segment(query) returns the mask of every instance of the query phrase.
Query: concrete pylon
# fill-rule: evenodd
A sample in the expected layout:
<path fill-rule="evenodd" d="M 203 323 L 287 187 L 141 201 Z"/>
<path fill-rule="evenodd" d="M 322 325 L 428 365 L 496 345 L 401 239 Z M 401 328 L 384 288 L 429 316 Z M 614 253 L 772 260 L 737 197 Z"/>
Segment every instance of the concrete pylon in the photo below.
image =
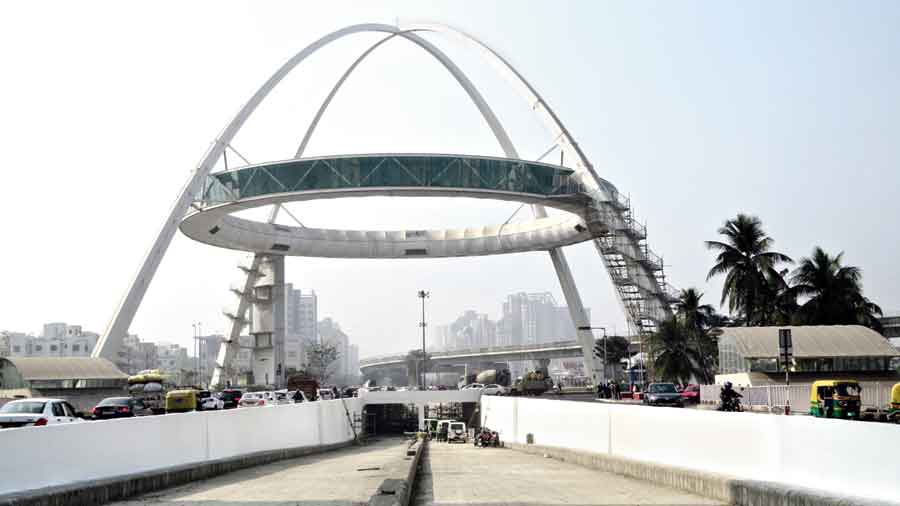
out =
<path fill-rule="evenodd" d="M 252 368 L 255 384 L 275 385 L 276 390 L 285 386 L 284 353 L 285 313 L 284 286 L 284 255 L 265 255 L 260 258 L 257 276 L 253 288 L 253 296 L 250 309 L 252 313 L 250 333 L 254 339 L 252 358 Z"/>

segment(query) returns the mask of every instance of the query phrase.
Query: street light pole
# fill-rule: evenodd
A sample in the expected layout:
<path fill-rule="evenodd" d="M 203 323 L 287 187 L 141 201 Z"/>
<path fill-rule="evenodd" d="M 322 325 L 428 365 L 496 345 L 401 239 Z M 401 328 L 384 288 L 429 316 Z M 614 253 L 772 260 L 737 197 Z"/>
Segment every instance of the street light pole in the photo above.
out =
<path fill-rule="evenodd" d="M 422 330 L 422 359 L 420 387 L 424 391 L 426 388 L 425 374 L 426 366 L 426 346 L 425 342 L 426 338 L 425 304 L 425 299 L 429 297 L 430 293 L 421 289 L 417 295 L 422 301 L 422 316 L 420 325 Z"/>

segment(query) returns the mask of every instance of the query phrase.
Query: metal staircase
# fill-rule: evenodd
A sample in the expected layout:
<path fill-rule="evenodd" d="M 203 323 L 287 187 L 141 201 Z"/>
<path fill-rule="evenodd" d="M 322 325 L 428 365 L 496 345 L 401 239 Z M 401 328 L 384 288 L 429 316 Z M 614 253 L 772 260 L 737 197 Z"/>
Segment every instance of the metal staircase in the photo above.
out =
<path fill-rule="evenodd" d="M 672 315 L 672 305 L 676 299 L 674 290 L 666 281 L 663 259 L 651 250 L 648 244 L 646 227 L 635 218 L 629 197 L 622 196 L 612 184 L 604 181 L 598 189 L 590 193 L 597 213 L 607 225 L 607 232 L 593 240 L 616 290 L 633 332 L 640 335 L 646 335 L 655 332 L 659 323 Z"/>

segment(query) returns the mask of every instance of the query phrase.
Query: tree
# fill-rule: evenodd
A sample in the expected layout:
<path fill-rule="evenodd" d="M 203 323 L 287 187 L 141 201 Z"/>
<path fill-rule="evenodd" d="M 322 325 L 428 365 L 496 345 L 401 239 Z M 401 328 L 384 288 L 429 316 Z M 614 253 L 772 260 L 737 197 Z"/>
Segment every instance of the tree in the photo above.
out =
<path fill-rule="evenodd" d="M 704 383 L 712 383 L 718 363 L 718 349 L 716 341 L 709 334 L 710 329 L 722 321 L 722 315 L 717 315 L 713 307 L 707 304 L 701 304 L 703 293 L 694 288 L 688 288 L 681 291 L 678 300 L 675 305 L 675 317 L 681 324 L 687 336 L 688 345 L 696 354 L 695 372 L 699 380 Z"/>
<path fill-rule="evenodd" d="M 308 343 L 306 353 L 306 362 L 304 366 L 306 373 L 314 378 L 320 383 L 324 383 L 334 373 L 329 366 L 339 358 L 339 354 L 335 345 L 327 342 L 321 343 Z"/>
<path fill-rule="evenodd" d="M 630 343 L 626 338 L 619 336 L 610 336 L 595 340 L 594 349 L 594 356 L 605 362 L 606 367 L 613 366 L 615 372 L 615 366 L 619 364 L 622 359 L 629 356 L 629 349 Z M 606 357 L 604 361 L 604 338 L 606 340 L 605 347 Z M 613 375 L 608 374 L 607 377 L 613 377 Z"/>
<path fill-rule="evenodd" d="M 764 233 L 761 222 L 757 217 L 739 214 L 733 219 L 729 219 L 717 232 L 725 237 L 725 241 L 706 241 L 707 248 L 719 252 L 716 262 L 707 275 L 707 280 L 719 275 L 725 275 L 720 304 L 724 304 L 727 298 L 730 312 L 739 315 L 747 326 L 755 324 L 765 320 L 764 314 L 765 301 L 772 296 L 770 285 L 772 281 L 782 277 L 775 267 L 781 263 L 792 263 L 791 258 L 781 253 L 769 251 L 774 241 Z"/>
<path fill-rule="evenodd" d="M 698 352 L 691 344 L 690 332 L 685 325 L 676 318 L 671 318 L 662 322 L 655 333 L 651 335 L 651 357 L 656 374 L 665 380 L 683 383 L 690 382 L 692 378 L 701 376 L 701 372 L 697 366 L 701 360 Z"/>
<path fill-rule="evenodd" d="M 842 265 L 843 251 L 833 257 L 818 246 L 813 249 L 811 257 L 801 259 L 800 264 L 791 275 L 792 289 L 799 297 L 809 297 L 797 311 L 794 318 L 795 322 L 801 324 L 831 325 L 842 324 L 860 324 L 880 330 L 880 323 L 878 319 L 882 314 L 881 308 L 863 295 L 861 282 L 862 274 L 858 267 Z"/>

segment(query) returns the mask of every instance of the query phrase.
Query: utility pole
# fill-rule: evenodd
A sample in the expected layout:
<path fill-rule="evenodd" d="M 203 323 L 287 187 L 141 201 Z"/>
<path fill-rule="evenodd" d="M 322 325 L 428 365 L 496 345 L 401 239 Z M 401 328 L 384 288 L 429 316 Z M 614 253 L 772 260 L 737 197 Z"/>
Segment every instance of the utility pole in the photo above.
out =
<path fill-rule="evenodd" d="M 425 308 L 425 299 L 429 297 L 430 293 L 421 289 L 417 295 L 422 301 L 422 315 L 420 324 L 422 331 L 422 359 L 420 387 L 422 391 L 426 389 L 425 373 L 426 367 L 426 343 L 425 345 L 426 333 Z"/>

